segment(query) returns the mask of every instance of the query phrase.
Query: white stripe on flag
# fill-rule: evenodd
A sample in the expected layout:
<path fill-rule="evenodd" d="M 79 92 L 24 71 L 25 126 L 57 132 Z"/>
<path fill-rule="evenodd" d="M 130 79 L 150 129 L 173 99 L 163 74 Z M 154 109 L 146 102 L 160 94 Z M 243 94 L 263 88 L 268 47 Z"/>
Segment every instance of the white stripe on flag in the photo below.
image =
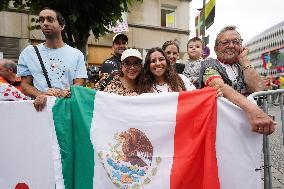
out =
<path fill-rule="evenodd" d="M 255 171 L 256 168 L 259 168 L 260 164 L 261 153 L 262 147 L 262 135 L 252 132 L 246 116 L 244 112 L 238 107 L 233 104 L 224 98 L 218 98 L 218 122 L 216 142 L 216 147 L 218 164 L 219 180 L 220 178 L 221 189 L 261 189 L 260 180 L 260 171 Z"/>
<path fill-rule="evenodd" d="M 94 146 L 95 152 L 106 152 L 110 151 L 110 146 L 106 145 L 105 141 L 112 141 L 113 146 L 118 142 L 114 140 L 115 133 L 119 133 L 126 131 L 130 128 L 136 128 L 145 133 L 154 146 L 159 146 L 159 148 L 153 148 L 153 162 L 155 162 L 155 158 L 161 157 L 163 159 L 161 163 L 158 167 L 158 171 L 155 177 L 160 179 L 153 179 L 151 182 L 151 187 L 156 188 L 170 188 L 170 177 L 172 164 L 173 160 L 172 160 L 174 144 L 173 144 L 175 124 L 178 97 L 178 93 L 163 93 L 151 95 L 141 95 L 137 97 L 130 97 L 126 98 L 121 96 L 101 92 L 97 92 L 94 107 L 93 119 L 95 124 L 92 124 L 91 133 L 91 139 Z M 96 155 L 95 160 L 94 188 L 115 188 L 115 185 L 111 181 L 102 165 L 100 158 Z M 168 141 L 157 139 L 157 134 L 162 138 L 168 138 Z M 161 106 L 156 106 L 158 101 Z M 107 136 L 102 133 L 108 133 Z M 150 175 L 145 175 L 144 180 L 146 177 Z M 163 110 L 163 114 L 159 113 Z M 151 120 L 151 117 L 156 118 Z M 162 145 L 161 141 L 165 142 Z"/>
<path fill-rule="evenodd" d="M 51 130 L 51 135 L 52 151 L 54 167 L 54 175 L 55 179 L 56 189 L 65 189 L 64 183 L 64 179 L 62 173 L 62 167 L 60 150 L 57 138 L 54 124 L 53 115 L 52 109 L 55 103 L 56 98 L 54 97 L 48 97 L 47 106 L 46 104 L 48 114 L 49 116 L 49 122 Z"/>

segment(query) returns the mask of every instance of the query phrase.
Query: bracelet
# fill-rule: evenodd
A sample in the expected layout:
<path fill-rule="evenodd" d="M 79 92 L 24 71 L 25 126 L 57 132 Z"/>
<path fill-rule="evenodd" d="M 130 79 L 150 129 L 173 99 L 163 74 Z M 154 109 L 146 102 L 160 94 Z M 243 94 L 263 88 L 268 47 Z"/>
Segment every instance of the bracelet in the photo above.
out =
<path fill-rule="evenodd" d="M 243 68 L 242 70 L 244 71 L 249 68 L 253 68 L 254 67 L 250 64 L 244 67 Z"/>

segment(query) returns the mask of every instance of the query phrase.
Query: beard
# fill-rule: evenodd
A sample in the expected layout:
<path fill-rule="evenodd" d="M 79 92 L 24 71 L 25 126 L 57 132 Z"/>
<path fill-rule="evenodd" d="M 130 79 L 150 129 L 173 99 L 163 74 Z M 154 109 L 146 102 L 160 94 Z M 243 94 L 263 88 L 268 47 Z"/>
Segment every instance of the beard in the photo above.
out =
<path fill-rule="evenodd" d="M 43 34 L 44 34 L 46 39 L 55 39 L 56 37 L 57 36 L 53 33 L 47 32 L 43 32 Z"/>
<path fill-rule="evenodd" d="M 59 35 L 61 35 L 61 32 L 57 31 L 58 30 L 48 29 L 43 29 L 42 27 L 42 32 L 44 35 L 46 39 L 48 39 L 52 40 L 58 38 Z"/>

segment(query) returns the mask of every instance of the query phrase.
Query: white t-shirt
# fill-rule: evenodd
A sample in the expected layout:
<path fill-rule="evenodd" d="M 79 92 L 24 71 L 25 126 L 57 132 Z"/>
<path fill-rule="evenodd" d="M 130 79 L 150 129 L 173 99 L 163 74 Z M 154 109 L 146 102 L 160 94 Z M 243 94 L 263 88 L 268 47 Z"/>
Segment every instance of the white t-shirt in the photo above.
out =
<path fill-rule="evenodd" d="M 154 85 L 153 87 L 154 93 L 170 92 L 170 88 L 168 84 L 166 83 L 162 84 L 164 85 Z M 187 77 L 181 74 L 179 74 L 179 75 L 183 81 L 186 89 L 186 91 L 191 91 L 196 89 L 196 87 L 191 83 Z"/>
<path fill-rule="evenodd" d="M 196 87 L 190 82 L 189 77 L 188 79 L 185 75 L 181 74 L 178 74 L 181 78 L 183 81 L 187 91 L 191 91 L 196 89 Z"/>
<path fill-rule="evenodd" d="M 50 81 L 52 88 L 64 89 L 68 88 L 73 84 L 73 80 L 79 78 L 88 78 L 87 73 L 83 55 L 82 52 L 66 44 L 62 47 L 56 49 L 48 48 L 42 43 L 37 46 L 39 51 L 44 65 L 47 71 L 48 77 Z M 32 45 L 30 45 L 21 52 L 18 63 L 17 68 L 17 75 L 21 77 L 22 76 L 27 76 L 31 75 L 33 78 L 33 83 L 34 87 L 41 91 L 48 91 L 48 86 L 44 75 L 38 58 L 34 49 Z"/>

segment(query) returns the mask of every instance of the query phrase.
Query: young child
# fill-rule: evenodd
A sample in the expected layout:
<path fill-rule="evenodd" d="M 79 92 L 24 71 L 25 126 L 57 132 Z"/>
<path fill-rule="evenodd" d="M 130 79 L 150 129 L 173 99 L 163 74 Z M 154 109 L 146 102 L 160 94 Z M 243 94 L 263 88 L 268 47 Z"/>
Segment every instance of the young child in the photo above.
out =
<path fill-rule="evenodd" d="M 189 58 L 186 64 L 185 63 L 185 68 L 183 72 L 184 75 L 189 78 L 190 82 L 194 84 L 196 88 L 199 88 L 199 80 L 198 82 L 200 70 L 202 57 L 203 40 L 197 37 L 192 37 L 188 42 L 187 47 L 187 51 Z"/>

